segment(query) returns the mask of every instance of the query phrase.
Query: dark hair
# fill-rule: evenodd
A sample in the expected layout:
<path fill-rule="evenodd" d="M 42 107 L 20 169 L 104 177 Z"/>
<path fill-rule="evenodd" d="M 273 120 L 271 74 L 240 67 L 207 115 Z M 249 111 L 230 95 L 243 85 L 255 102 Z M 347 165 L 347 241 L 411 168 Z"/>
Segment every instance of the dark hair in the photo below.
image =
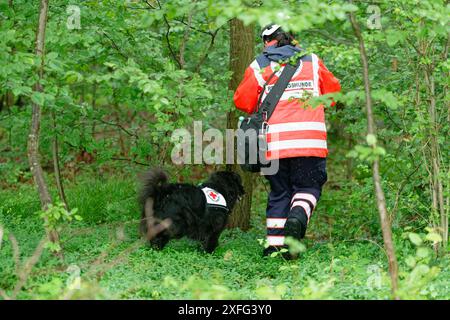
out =
<path fill-rule="evenodd" d="M 287 45 L 291 45 L 294 38 L 292 34 L 288 32 L 283 31 L 280 27 L 274 34 L 267 36 L 264 37 L 264 41 L 269 41 L 276 40 L 277 42 L 277 47 L 281 47 Z"/>

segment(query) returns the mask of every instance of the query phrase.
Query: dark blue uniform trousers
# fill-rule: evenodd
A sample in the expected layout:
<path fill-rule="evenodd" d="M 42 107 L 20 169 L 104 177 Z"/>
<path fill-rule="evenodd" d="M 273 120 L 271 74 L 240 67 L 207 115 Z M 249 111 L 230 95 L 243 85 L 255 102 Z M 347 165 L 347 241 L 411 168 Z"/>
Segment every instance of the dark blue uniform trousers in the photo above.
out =
<path fill-rule="evenodd" d="M 284 245 L 285 235 L 284 225 L 289 217 L 300 217 L 304 225 L 304 230 L 299 238 L 302 238 L 307 225 L 321 195 L 322 187 L 327 180 L 326 165 L 326 158 L 310 157 L 296 157 L 294 158 L 285 158 L 279 160 L 279 169 L 277 173 L 273 175 L 266 175 L 271 187 L 271 191 L 269 194 L 266 213 L 267 219 L 267 240 L 270 246 L 280 246 Z"/>

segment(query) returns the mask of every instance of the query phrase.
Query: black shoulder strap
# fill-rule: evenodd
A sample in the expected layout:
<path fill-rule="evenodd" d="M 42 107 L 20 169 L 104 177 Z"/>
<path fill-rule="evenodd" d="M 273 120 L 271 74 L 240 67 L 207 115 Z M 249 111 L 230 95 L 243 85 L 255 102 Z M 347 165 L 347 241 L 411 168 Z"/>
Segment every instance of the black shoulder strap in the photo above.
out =
<path fill-rule="evenodd" d="M 285 66 L 279 78 L 270 91 L 262 103 L 257 112 L 261 113 L 266 113 L 265 121 L 269 120 L 284 91 L 289 83 L 300 64 L 302 59 L 300 58 L 297 62 L 295 66 L 288 62 Z M 271 76 L 266 83 L 267 84 L 276 72 L 274 72 Z M 261 98 L 264 93 L 266 84 L 260 97 Z"/>
<path fill-rule="evenodd" d="M 260 94 L 258 99 L 257 106 L 260 107 L 261 105 L 261 101 L 265 91 L 266 87 L 271 80 L 277 72 L 278 71 L 274 71 L 270 76 L 266 82 L 265 83 Z"/>

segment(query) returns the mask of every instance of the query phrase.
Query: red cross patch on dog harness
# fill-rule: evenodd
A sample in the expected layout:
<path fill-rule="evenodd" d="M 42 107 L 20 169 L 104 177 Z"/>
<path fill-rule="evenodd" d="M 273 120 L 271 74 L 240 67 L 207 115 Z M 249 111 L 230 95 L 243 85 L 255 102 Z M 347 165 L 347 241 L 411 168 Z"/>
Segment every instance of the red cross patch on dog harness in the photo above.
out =
<path fill-rule="evenodd" d="M 226 201 L 222 194 L 221 194 L 215 190 L 207 187 L 202 188 L 202 190 L 205 195 L 206 199 L 208 205 L 211 205 L 221 207 L 227 207 Z"/>

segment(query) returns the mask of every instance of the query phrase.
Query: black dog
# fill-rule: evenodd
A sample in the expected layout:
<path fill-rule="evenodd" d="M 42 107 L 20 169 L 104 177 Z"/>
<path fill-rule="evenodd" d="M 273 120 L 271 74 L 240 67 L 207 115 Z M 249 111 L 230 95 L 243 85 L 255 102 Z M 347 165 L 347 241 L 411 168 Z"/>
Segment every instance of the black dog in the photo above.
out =
<path fill-rule="evenodd" d="M 244 193 L 241 178 L 237 173 L 224 171 L 213 173 L 206 182 L 199 186 L 195 186 L 191 184 L 169 183 L 167 174 L 162 169 L 153 169 L 146 173 L 143 179 L 143 185 L 140 195 L 140 203 L 142 207 L 142 212 L 140 228 L 141 233 L 150 240 L 150 244 L 159 249 L 163 248 L 170 239 L 176 239 L 186 236 L 192 239 L 200 241 L 205 251 L 209 253 L 213 252 L 217 246 L 219 237 L 227 223 L 228 217 L 237 201 Z"/>

